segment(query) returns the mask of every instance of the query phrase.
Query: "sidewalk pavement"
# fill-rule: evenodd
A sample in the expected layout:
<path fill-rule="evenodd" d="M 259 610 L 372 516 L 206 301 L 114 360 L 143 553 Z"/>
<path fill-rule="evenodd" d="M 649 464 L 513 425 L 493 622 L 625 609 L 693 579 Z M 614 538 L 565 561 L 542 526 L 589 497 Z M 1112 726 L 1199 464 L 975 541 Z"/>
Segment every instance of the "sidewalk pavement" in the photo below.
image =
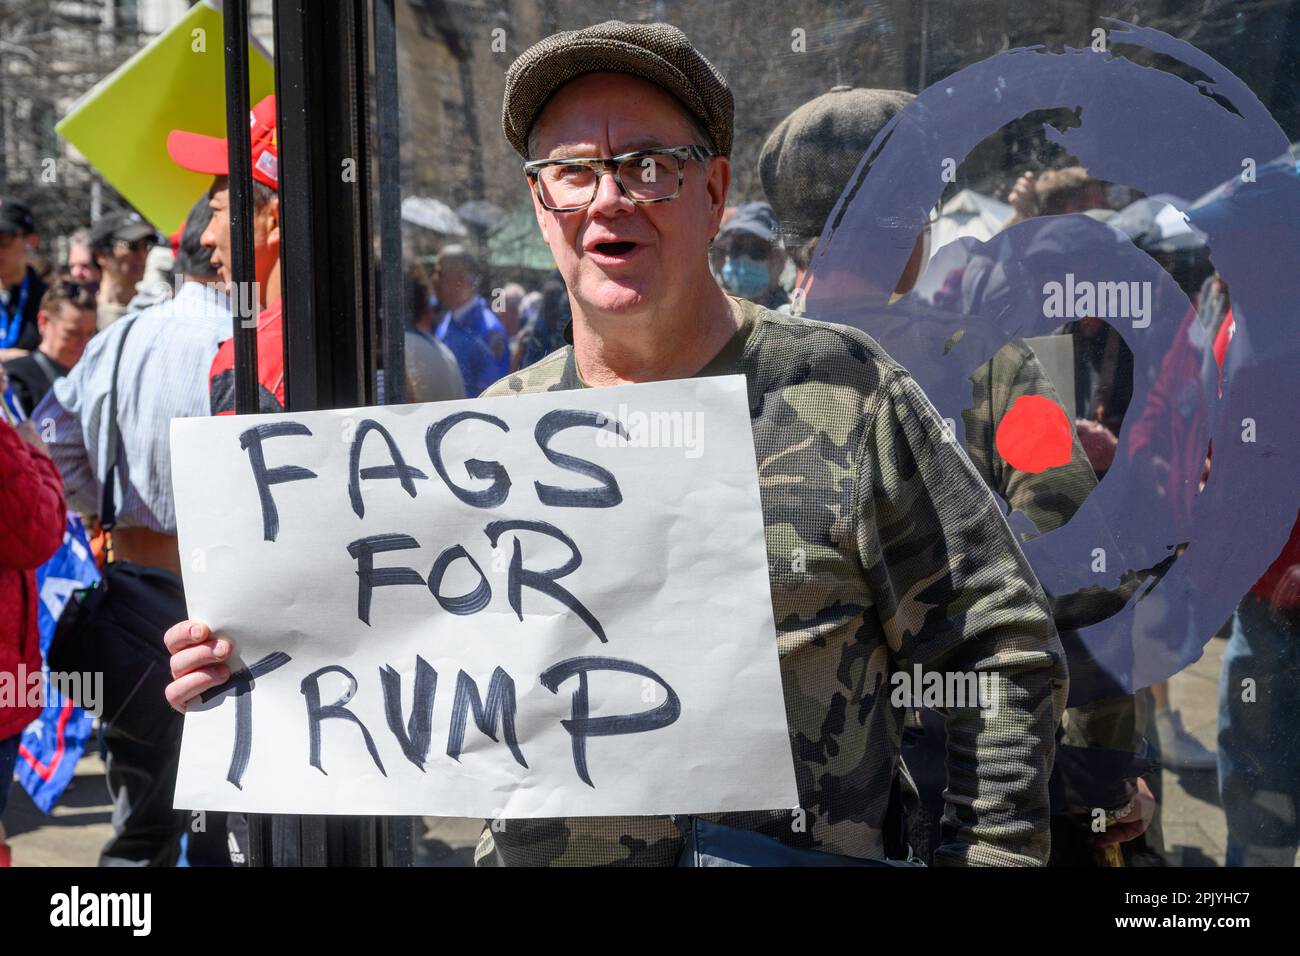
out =
<path fill-rule="evenodd" d="M 74 781 L 50 817 L 43 816 L 15 781 L 5 819 L 15 866 L 95 866 L 99 851 L 111 835 L 111 807 L 105 783 L 103 763 L 96 752 L 82 757 Z M 1223 866 L 1226 841 L 1226 825 L 1218 804 L 1216 773 L 1164 771 L 1164 777 L 1163 831 L 1167 858 L 1173 866 Z M 1201 659 L 1170 680 L 1171 706 L 1181 710 L 1185 728 L 1212 750 L 1215 745 L 1218 675 L 1224 640 L 1210 640 Z M 472 866 L 473 850 L 484 822 L 474 819 L 423 817 L 416 839 L 416 866 Z"/>

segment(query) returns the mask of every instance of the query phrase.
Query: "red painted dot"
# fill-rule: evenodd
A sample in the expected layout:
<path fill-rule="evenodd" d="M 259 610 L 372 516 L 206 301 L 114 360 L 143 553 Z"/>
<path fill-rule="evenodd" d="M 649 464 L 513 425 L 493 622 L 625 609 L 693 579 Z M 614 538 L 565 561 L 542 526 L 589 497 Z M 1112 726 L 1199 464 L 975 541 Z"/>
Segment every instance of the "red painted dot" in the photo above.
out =
<path fill-rule="evenodd" d="M 995 441 L 997 451 L 1015 469 L 1030 473 L 1039 473 L 1048 469 L 1066 464 L 1071 460 L 1073 445 L 1073 428 L 1063 408 L 1053 400 L 1041 396 L 1027 395 L 1017 399 L 997 426 Z"/>

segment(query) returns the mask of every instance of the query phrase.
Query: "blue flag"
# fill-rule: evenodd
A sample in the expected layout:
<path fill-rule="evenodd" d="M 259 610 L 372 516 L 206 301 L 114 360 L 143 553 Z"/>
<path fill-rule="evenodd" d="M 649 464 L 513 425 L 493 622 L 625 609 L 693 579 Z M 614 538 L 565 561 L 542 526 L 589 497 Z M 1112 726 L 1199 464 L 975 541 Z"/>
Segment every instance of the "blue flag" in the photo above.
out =
<path fill-rule="evenodd" d="M 48 814 L 64 792 L 83 753 L 93 725 L 93 718 L 71 700 L 64 698 L 50 682 L 47 655 L 58 619 L 74 590 L 90 586 L 99 581 L 100 577 L 83 524 L 76 515 L 69 513 L 62 546 L 36 573 L 39 639 L 42 658 L 45 706 L 39 717 L 22 732 L 16 769 L 18 779 L 38 807 Z M 25 416 L 11 389 L 6 388 L 0 414 L 10 421 L 20 421 Z"/>

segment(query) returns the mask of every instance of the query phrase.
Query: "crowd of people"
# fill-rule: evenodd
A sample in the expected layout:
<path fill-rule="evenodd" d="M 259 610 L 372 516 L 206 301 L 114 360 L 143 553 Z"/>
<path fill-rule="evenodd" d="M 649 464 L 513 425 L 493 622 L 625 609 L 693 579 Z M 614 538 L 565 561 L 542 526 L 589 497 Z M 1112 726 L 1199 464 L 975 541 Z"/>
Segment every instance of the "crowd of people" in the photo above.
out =
<path fill-rule="evenodd" d="M 961 450 L 932 439 L 947 427 L 905 370 L 862 331 L 815 321 L 818 240 L 863 153 L 913 97 L 902 91 L 837 88 L 796 109 L 770 132 L 758 160 L 764 197 L 729 205 L 732 98 L 723 76 L 672 26 L 612 23 L 542 40 L 510 67 L 502 127 L 520 156 L 556 270 L 532 290 L 515 281 L 492 289 L 474 249 L 455 243 L 439 250 L 428 275 L 413 261 L 406 268 L 405 399 L 422 402 L 740 372 L 748 377 L 791 738 L 806 824 L 792 830 L 788 813 L 729 814 L 722 822 L 785 846 L 861 860 L 920 858 L 931 864 L 1105 865 L 1119 851 L 1130 864 L 1161 865 L 1159 766 L 1219 773 L 1229 833 L 1228 863 L 1291 864 L 1300 845 L 1300 748 L 1283 725 L 1296 696 L 1288 668 L 1300 635 L 1300 533 L 1229 622 L 1218 755 L 1186 731 L 1164 683 L 1066 708 L 1073 633 L 1121 608 L 1158 569 L 1144 568 L 1116 588 L 1047 595 L 1003 516 L 1019 511 L 1043 534 L 1067 523 L 1121 454 L 1138 456 L 1156 481 L 1174 455 L 1210 457 L 1208 449 L 1180 449 L 1151 403 L 1131 409 L 1134 377 L 1146 375 L 1157 393 L 1180 390 L 1208 355 L 1222 366 L 1232 335 L 1230 296 L 1221 275 L 1198 273 L 1185 290 L 1193 307 L 1160 368 L 1141 368 L 1115 327 L 1086 315 L 1055 330 L 1069 345 L 1072 395 L 1051 379 L 1026 342 L 1010 341 L 972 375 Z M 35 666 L 32 572 L 59 545 L 65 506 L 94 524 L 113 447 L 120 465 L 111 558 L 180 574 L 167 428 L 172 418 L 235 412 L 227 142 L 178 129 L 167 144 L 177 165 L 213 178 L 170 243 L 132 212 L 112 214 L 69 238 L 66 263 L 43 274 L 32 264 L 39 232 L 27 206 L 0 198 L 0 358 L 26 422 L 0 426 L 0 609 L 0 669 Z M 179 742 L 118 739 L 110 722 L 101 733 L 115 832 L 101 865 L 173 865 L 187 818 L 171 806 Z M 675 817 L 531 820 L 483 835 L 475 860 L 482 864 L 676 863 L 685 838 Z M 251 110 L 259 410 L 285 408 L 275 104 L 272 96 Z M 891 667 L 1016 672 L 996 721 L 964 709 L 895 709 L 856 673 L 877 656 Z M 907 240 L 914 250 L 890 297 L 979 315 L 991 291 L 986 248 L 922 282 L 935 257 L 929 231 L 941 208 Z M 1073 166 L 1025 173 L 1011 188 L 1005 233 L 1033 219 L 1082 213 L 1103 222 L 1113 215 L 1110 185 Z M 1064 465 L 1036 473 L 1009 464 L 995 440 L 1001 422 L 1021 395 L 1046 396 L 1069 410 L 1074 425 Z M 167 631 L 174 680 L 166 694 L 176 710 L 230 676 L 231 643 L 196 620 Z M 231 814 L 185 842 L 190 864 L 226 865 L 243 856 L 241 822 Z M 1231 691 L 1246 660 L 1265 660 L 1272 709 L 1243 709 Z M 22 714 L 0 721 L 0 813 L 14 761 Z M 810 581 L 787 572 L 789 550 L 805 547 L 820 555 Z M 672 175 L 629 183 L 627 158 L 664 164 Z M 587 56 L 583 70 L 555 65 Z M 1099 805 L 1108 826 L 1092 826 Z"/>
<path fill-rule="evenodd" d="M 213 177 L 211 188 L 196 199 L 181 230 L 168 239 L 132 211 L 113 212 L 68 237 L 66 261 L 57 267 L 37 255 L 40 232 L 29 207 L 18 199 L 0 196 L 0 297 L 4 308 L 0 356 L 9 403 L 4 433 L 13 437 L 6 464 L 59 473 L 60 511 L 33 509 L 35 474 L 5 484 L 4 503 L 16 515 L 6 527 L 6 542 L 38 547 L 11 567 L 27 580 L 62 541 L 63 504 L 86 519 L 96 557 L 160 569 L 180 583 L 168 427 L 173 418 L 234 412 L 232 273 L 226 141 L 177 130 L 168 143 L 178 165 Z M 475 397 L 499 378 L 561 345 L 568 314 L 562 285 L 553 280 L 530 294 L 514 282 L 495 292 L 495 312 L 480 293 L 483 274 L 470 250 L 450 244 L 438 254 L 431 282 L 414 261 L 406 265 L 404 340 L 406 401 L 427 402 Z M 150 743 L 118 735 L 106 720 L 99 734 L 113 810 L 114 837 L 100 854 L 101 865 L 165 864 L 177 861 L 184 820 L 171 806 L 180 738 L 162 727 Z M 267 97 L 251 110 L 254 170 L 254 287 L 259 345 L 259 411 L 285 409 L 274 97 Z M 11 597 L 18 631 L 0 650 L 0 667 L 15 671 L 19 650 L 29 673 L 40 673 L 41 659 L 35 635 L 35 589 L 30 583 Z M 187 838 L 187 861 L 229 865 L 241 838 L 227 839 L 225 818 L 219 815 L 216 842 Z M 7 795 L 21 731 L 36 715 L 22 708 L 1 725 L 0 774 Z M 108 535 L 97 527 L 112 432 L 119 438 L 115 526 Z M 8 864 L 9 852 L 0 829 L 0 863 Z"/>

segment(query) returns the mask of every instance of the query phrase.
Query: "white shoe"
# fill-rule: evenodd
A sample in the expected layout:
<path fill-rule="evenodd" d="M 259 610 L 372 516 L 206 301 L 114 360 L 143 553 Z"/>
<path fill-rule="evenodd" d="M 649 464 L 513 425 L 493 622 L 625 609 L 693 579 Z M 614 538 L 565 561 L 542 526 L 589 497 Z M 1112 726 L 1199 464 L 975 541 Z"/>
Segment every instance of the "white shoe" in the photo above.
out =
<path fill-rule="evenodd" d="M 1211 770 L 1217 767 L 1217 756 L 1185 730 L 1182 724 L 1180 712 L 1173 710 L 1156 713 L 1156 723 L 1162 762 L 1170 768 L 1181 770 Z"/>

